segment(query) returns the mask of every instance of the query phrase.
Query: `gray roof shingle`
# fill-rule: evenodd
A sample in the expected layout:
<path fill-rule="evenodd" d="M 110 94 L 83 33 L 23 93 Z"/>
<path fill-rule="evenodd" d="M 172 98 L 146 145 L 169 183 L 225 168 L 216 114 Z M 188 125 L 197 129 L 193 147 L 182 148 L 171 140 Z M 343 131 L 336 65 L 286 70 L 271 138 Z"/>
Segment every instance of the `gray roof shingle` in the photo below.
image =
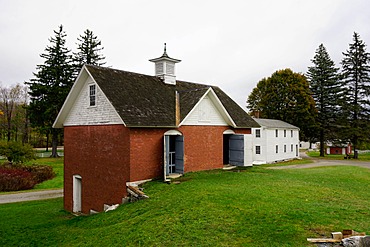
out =
<path fill-rule="evenodd" d="M 165 84 L 161 79 L 157 77 L 108 68 L 89 65 L 84 65 L 96 82 L 112 104 L 122 119 L 128 127 L 176 127 L 176 91 L 178 92 L 180 101 L 180 117 L 182 121 L 194 107 L 200 99 L 211 86 L 212 88 L 228 113 L 239 128 L 244 127 L 248 128 L 259 126 L 245 111 L 220 89 L 216 87 L 208 85 L 179 81 L 174 85 Z"/>
<path fill-rule="evenodd" d="M 270 128 L 284 128 L 295 129 L 299 129 L 299 128 L 295 126 L 281 120 L 270 119 L 254 118 L 253 118 L 260 126 Z"/>

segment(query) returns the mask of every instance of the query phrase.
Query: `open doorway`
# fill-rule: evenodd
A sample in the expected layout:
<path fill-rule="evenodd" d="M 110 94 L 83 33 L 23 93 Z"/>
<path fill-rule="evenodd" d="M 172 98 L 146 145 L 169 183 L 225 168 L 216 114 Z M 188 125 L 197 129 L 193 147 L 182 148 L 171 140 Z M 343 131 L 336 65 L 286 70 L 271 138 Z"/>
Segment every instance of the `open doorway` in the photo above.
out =
<path fill-rule="evenodd" d="M 166 180 L 166 177 L 169 176 L 176 174 L 183 174 L 184 172 L 184 139 L 180 132 L 172 130 L 165 133 L 164 138 L 164 180 Z"/>

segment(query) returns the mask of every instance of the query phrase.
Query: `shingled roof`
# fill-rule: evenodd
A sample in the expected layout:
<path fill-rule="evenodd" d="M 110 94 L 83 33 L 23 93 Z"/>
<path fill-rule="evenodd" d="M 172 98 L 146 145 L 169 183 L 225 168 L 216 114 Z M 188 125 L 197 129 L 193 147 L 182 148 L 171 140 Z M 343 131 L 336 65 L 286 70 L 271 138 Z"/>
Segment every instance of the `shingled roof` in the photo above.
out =
<path fill-rule="evenodd" d="M 254 118 L 254 119 L 257 123 L 263 127 L 270 128 L 284 128 L 295 129 L 299 129 L 299 128 L 295 126 L 281 120 L 272 119 Z"/>
<path fill-rule="evenodd" d="M 128 127 L 176 127 L 176 92 L 178 93 L 180 105 L 180 122 L 186 117 L 207 91 L 211 87 L 234 122 L 237 128 L 249 127 L 259 127 L 259 125 L 237 104 L 218 87 L 202 84 L 180 81 L 176 81 L 176 85 L 170 85 L 163 83 L 162 79 L 152 76 L 108 68 L 89 65 L 85 65 L 87 70 L 112 104 L 124 122 Z"/>

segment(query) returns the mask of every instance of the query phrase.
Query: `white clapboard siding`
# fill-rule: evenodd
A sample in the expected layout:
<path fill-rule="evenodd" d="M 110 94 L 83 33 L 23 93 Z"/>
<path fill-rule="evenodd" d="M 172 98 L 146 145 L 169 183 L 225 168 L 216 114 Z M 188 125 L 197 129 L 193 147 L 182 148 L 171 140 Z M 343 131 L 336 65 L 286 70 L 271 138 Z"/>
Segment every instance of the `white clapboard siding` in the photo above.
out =
<path fill-rule="evenodd" d="M 123 124 L 123 122 L 114 108 L 96 83 L 96 106 L 89 106 L 89 85 L 94 84 L 90 77 L 88 77 L 79 95 L 73 105 L 64 123 L 64 126 L 94 125 L 120 124 Z"/>
<path fill-rule="evenodd" d="M 222 126 L 226 126 L 228 125 L 219 111 L 215 105 L 212 101 L 208 96 L 205 96 L 193 110 L 190 114 L 182 124 L 183 125 L 203 125 Z"/>
<path fill-rule="evenodd" d="M 286 160 L 297 158 L 297 147 L 299 148 L 299 129 L 278 128 L 278 137 L 276 137 L 276 128 L 261 128 L 252 128 L 253 144 L 253 160 L 254 164 L 259 164 L 272 163 L 277 161 Z M 255 133 L 257 129 L 260 129 L 261 136 L 257 138 Z M 261 153 L 256 155 L 256 146 L 260 146 Z M 276 153 L 276 146 L 278 146 L 278 153 Z M 286 135 L 284 138 L 284 130 L 286 130 Z M 284 144 L 286 147 L 286 152 L 284 152 Z M 293 136 L 291 136 L 291 129 L 293 132 Z M 293 149 L 291 148 L 293 144 Z"/>

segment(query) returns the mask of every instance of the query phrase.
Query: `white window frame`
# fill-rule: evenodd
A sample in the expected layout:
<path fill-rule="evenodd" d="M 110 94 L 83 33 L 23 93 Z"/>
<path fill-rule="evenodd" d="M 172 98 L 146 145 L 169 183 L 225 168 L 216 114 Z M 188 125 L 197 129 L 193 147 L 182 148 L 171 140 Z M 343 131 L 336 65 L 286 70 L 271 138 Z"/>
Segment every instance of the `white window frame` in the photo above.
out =
<path fill-rule="evenodd" d="M 261 154 L 261 146 L 257 145 L 256 148 L 256 154 L 259 154 L 257 155 Z"/>
<path fill-rule="evenodd" d="M 276 153 L 280 153 L 277 151 L 279 151 L 279 147 L 280 146 L 276 145 Z"/>
<path fill-rule="evenodd" d="M 284 130 L 284 137 L 286 137 L 286 130 Z"/>
<path fill-rule="evenodd" d="M 291 137 L 293 137 L 293 130 L 291 130 Z"/>
<path fill-rule="evenodd" d="M 278 137 L 278 129 L 276 129 L 275 132 L 275 137 Z"/>
<path fill-rule="evenodd" d="M 261 136 L 261 130 L 260 129 L 256 129 L 255 136 L 256 138 L 260 138 Z"/>
<path fill-rule="evenodd" d="M 285 143 L 284 145 L 284 153 L 288 152 L 287 151 L 287 147 Z"/>
<path fill-rule="evenodd" d="M 89 84 L 88 86 L 89 102 L 89 107 L 96 107 L 97 105 L 97 89 L 96 84 Z M 93 92 L 94 94 L 91 93 Z"/>

